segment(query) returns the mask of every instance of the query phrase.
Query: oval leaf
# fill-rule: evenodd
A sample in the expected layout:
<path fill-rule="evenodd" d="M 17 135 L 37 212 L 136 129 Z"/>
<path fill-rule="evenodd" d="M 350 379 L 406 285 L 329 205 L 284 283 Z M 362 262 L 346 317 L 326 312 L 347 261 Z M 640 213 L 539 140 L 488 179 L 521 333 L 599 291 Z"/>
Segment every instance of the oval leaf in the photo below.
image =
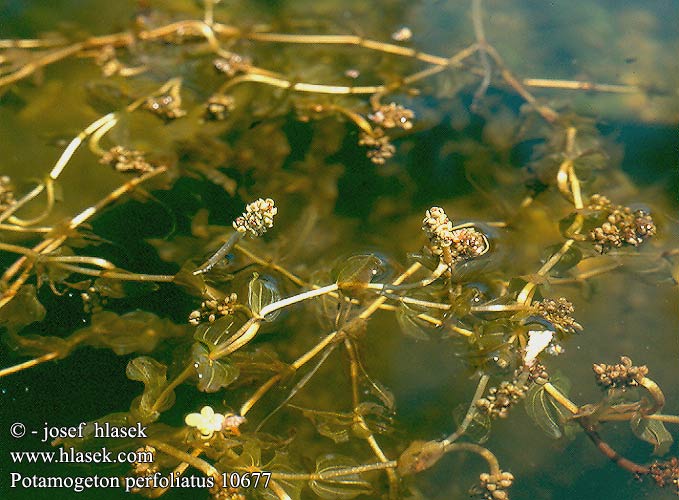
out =
<path fill-rule="evenodd" d="M 204 323 L 198 326 L 194 335 L 194 339 L 202 343 L 212 352 L 214 348 L 226 339 L 229 335 L 235 320 L 231 314 L 218 319 L 212 323 Z"/>
<path fill-rule="evenodd" d="M 630 421 L 630 425 L 633 432 L 638 438 L 651 444 L 654 446 L 653 454 L 659 456 L 665 455 L 669 450 L 673 443 L 673 438 L 662 421 L 646 419 L 641 414 L 637 413 Z"/>
<path fill-rule="evenodd" d="M 425 322 L 417 318 L 420 312 L 411 308 L 406 303 L 401 303 L 397 311 L 396 318 L 399 325 L 404 335 L 405 335 L 416 340 L 430 340 L 429 332 L 433 330 L 431 327 L 427 328 Z"/>
<path fill-rule="evenodd" d="M 136 352 L 146 353 L 153 351 L 161 340 L 170 337 L 177 337 L 185 335 L 188 330 L 188 325 L 177 325 L 168 319 L 162 318 L 148 311 L 134 311 L 121 315 L 111 311 L 103 311 L 93 314 L 90 326 L 77 330 L 75 334 L 87 338 L 85 344 L 99 348 L 109 348 L 118 355 L 124 355 Z"/>
<path fill-rule="evenodd" d="M 347 293 L 355 293 L 364 289 L 367 284 L 376 276 L 384 272 L 384 267 L 382 261 L 374 255 L 359 255 L 353 256 L 346 260 L 340 268 L 337 277 L 337 283 L 340 289 Z"/>
<path fill-rule="evenodd" d="M 262 309 L 270 304 L 281 300 L 281 295 L 275 282 L 270 278 L 265 276 L 260 277 L 258 273 L 253 273 L 253 277 L 248 286 L 248 304 L 252 311 L 258 314 Z M 268 314 L 265 318 L 266 321 L 272 321 L 277 318 L 281 311 L 279 310 Z"/>
<path fill-rule="evenodd" d="M 321 479 L 312 480 L 309 484 L 310 488 L 320 497 L 324 499 L 350 500 L 362 494 L 368 494 L 372 492 L 372 488 L 369 482 L 361 478 L 360 474 L 355 473 L 343 475 L 334 475 L 337 473 L 357 466 L 358 464 L 351 458 L 339 455 L 330 454 L 321 457 L 317 460 L 316 467 L 316 473 L 320 475 Z"/>
<path fill-rule="evenodd" d="M 198 389 L 203 392 L 215 392 L 229 385 L 237 379 L 239 375 L 239 369 L 235 366 L 229 363 L 226 359 L 218 360 L 210 360 L 208 348 L 200 343 L 195 343 L 192 349 L 192 361 L 196 371 L 198 379 Z"/>
<path fill-rule="evenodd" d="M 354 419 L 352 413 L 332 412 L 302 408 L 291 405 L 290 406 L 302 410 L 303 416 L 309 419 L 320 434 L 331 439 L 336 443 L 345 442 L 349 440 L 350 436 L 349 432 Z"/>
<path fill-rule="evenodd" d="M 564 436 L 563 427 L 563 423 L 565 419 L 561 406 L 545 391 L 544 386 L 535 384 L 527 392 L 525 400 L 525 409 L 530 418 L 550 437 L 554 439 L 558 439 Z M 570 383 L 566 378 L 556 376 L 552 378 L 551 383 L 556 387 L 566 396 L 570 387 Z"/>
<path fill-rule="evenodd" d="M 287 454 L 280 451 L 276 451 L 273 459 L 263 467 L 263 470 L 270 471 L 274 473 L 279 472 L 291 474 L 300 473 L 300 471 L 292 467 L 290 460 Z M 283 489 L 291 500 L 300 500 L 303 484 L 302 482 L 288 479 L 276 479 L 275 481 L 281 489 Z M 280 500 L 281 497 L 273 492 L 272 488 L 263 488 L 261 481 L 259 487 L 254 491 L 261 500 Z M 246 466 L 251 466 L 251 464 L 246 464 Z"/>
<path fill-rule="evenodd" d="M 491 419 L 489 414 L 478 411 L 474 411 L 473 416 L 466 429 L 464 435 L 474 442 L 481 444 L 485 443 L 489 439 L 491 431 Z M 457 406 L 453 412 L 453 417 L 458 427 L 464 420 L 469 409 L 467 404 L 462 404 Z"/>

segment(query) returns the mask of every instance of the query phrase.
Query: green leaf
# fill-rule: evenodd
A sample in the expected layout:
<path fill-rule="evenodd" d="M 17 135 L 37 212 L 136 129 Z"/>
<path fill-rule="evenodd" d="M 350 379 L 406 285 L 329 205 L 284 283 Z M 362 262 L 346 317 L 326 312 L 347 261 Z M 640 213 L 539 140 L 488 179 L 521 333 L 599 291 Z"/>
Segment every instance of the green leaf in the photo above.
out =
<path fill-rule="evenodd" d="M 273 459 L 261 469 L 272 472 L 293 473 L 301 472 L 292 467 L 287 453 L 276 451 Z M 291 500 L 300 500 L 303 483 L 302 481 L 298 481 L 282 479 L 275 479 L 276 483 L 287 493 Z M 279 500 L 280 497 L 273 492 L 270 488 L 264 488 L 261 483 L 255 491 L 258 497 L 264 500 Z"/>
<path fill-rule="evenodd" d="M 212 323 L 205 323 L 198 326 L 194 335 L 194 339 L 202 343 L 212 352 L 215 348 L 218 345 L 228 337 L 235 320 L 235 319 L 231 314 L 218 319 Z"/>
<path fill-rule="evenodd" d="M 479 444 L 483 444 L 489 439 L 491 431 L 491 419 L 489 414 L 478 411 L 474 411 L 473 417 L 468 425 L 464 435 L 473 441 Z M 453 416 L 458 426 L 463 422 L 469 409 L 469 404 L 462 404 L 457 406 L 453 412 Z"/>
<path fill-rule="evenodd" d="M 386 407 L 376 403 L 364 401 L 357 406 L 355 411 L 364 418 L 364 421 L 370 433 L 377 434 L 383 434 L 393 431 L 393 421 L 390 416 L 389 411 Z M 352 430 L 355 435 L 365 439 L 365 431 L 362 425 L 352 425 Z"/>
<path fill-rule="evenodd" d="M 87 102 L 94 110 L 103 115 L 116 110 L 124 108 L 127 104 L 130 98 L 120 84 L 107 80 L 102 80 L 87 82 L 84 86 L 86 93 Z"/>
<path fill-rule="evenodd" d="M 564 436 L 563 427 L 565 420 L 564 409 L 545 391 L 544 386 L 535 384 L 528 391 L 525 400 L 525 408 L 528 415 L 548 436 L 554 439 L 558 439 Z M 570 388 L 570 382 L 564 377 L 558 374 L 551 379 L 552 385 L 559 389 L 566 396 Z"/>
<path fill-rule="evenodd" d="M 20 354 L 28 356 L 39 356 L 48 353 L 58 352 L 58 357 L 55 359 L 62 359 L 69 355 L 70 351 L 76 346 L 65 339 L 54 336 L 44 336 L 32 334 L 24 334 L 20 335 L 13 329 L 9 329 L 3 334 L 3 338 L 10 349 Z"/>
<path fill-rule="evenodd" d="M 411 443 L 398 459 L 398 463 L 397 470 L 400 475 L 409 475 L 416 474 L 428 469 L 437 463 L 445 453 L 445 448 L 440 441 L 424 441 L 416 440 Z"/>
<path fill-rule="evenodd" d="M 174 277 L 173 283 L 182 289 L 187 294 L 198 297 L 203 297 L 204 293 L 207 288 L 205 280 L 205 276 L 202 272 L 194 276 L 193 272 L 197 267 L 196 263 L 192 261 L 188 261 L 183 264 L 181 268 Z M 165 244 L 165 240 L 158 240 Z M 191 238 L 191 239 L 195 244 L 195 239 Z M 161 258 L 163 257 L 161 253 Z"/>
<path fill-rule="evenodd" d="M 0 309 L 0 326 L 4 326 L 10 329 L 18 330 L 32 323 L 42 321 L 46 314 L 46 310 L 38 300 L 36 295 L 37 291 L 34 285 L 23 285 L 12 300 Z"/>
<path fill-rule="evenodd" d="M 153 351 L 157 346 L 159 342 L 166 338 L 183 336 L 190 331 L 189 325 L 177 325 L 168 319 L 160 318 L 155 314 L 145 311 L 132 311 L 121 316 L 111 311 L 102 311 L 93 315 L 90 326 L 79 330 L 74 335 L 87 336 L 86 344 L 100 348 L 109 348 L 118 355 L 124 355 L 136 352 L 148 353 Z"/>
<path fill-rule="evenodd" d="M 129 362 L 126 368 L 126 374 L 129 379 L 142 382 L 145 386 L 142 395 L 134 399 L 131 406 L 131 414 L 138 420 L 143 423 L 148 423 L 157 420 L 161 412 L 171 407 L 174 404 L 175 396 L 173 391 L 159 403 L 155 410 L 153 407 L 162 392 L 168 384 L 166 376 L 167 368 L 166 366 L 149 357 L 142 356 L 133 359 Z"/>
<path fill-rule="evenodd" d="M 638 438 L 651 444 L 654 446 L 653 454 L 659 456 L 665 455 L 669 450 L 673 443 L 673 438 L 662 421 L 645 418 L 641 413 L 637 413 L 630 421 L 630 425 L 633 432 Z"/>
<path fill-rule="evenodd" d="M 339 269 L 337 276 L 337 283 L 339 287 L 343 292 L 351 294 L 363 290 L 368 283 L 379 274 L 384 273 L 384 267 L 382 261 L 374 255 L 358 255 L 348 258 Z"/>
<path fill-rule="evenodd" d="M 438 327 L 434 326 L 430 323 L 417 317 L 418 315 L 423 313 L 440 320 L 443 319 L 444 310 L 437 308 L 427 307 L 423 305 L 407 303 L 403 301 L 399 305 L 396 315 L 397 321 L 402 331 L 407 336 L 419 340 L 429 340 L 431 335 L 437 331 Z M 441 302 L 442 295 L 439 291 L 433 292 L 429 289 L 425 290 L 416 290 L 408 294 L 409 298 L 427 302 L 437 303 Z"/>
<path fill-rule="evenodd" d="M 309 483 L 310 488 L 321 498 L 326 499 L 349 500 L 363 494 L 368 494 L 372 492 L 372 487 L 370 483 L 361 478 L 360 474 L 355 473 L 345 475 L 312 480 Z M 328 454 L 321 457 L 317 460 L 316 467 L 316 473 L 322 476 L 331 474 L 354 467 L 359 465 L 351 458 L 339 455 Z"/>
<path fill-rule="evenodd" d="M 46 261 L 39 258 L 36 262 L 36 266 L 35 267 L 38 278 L 38 283 L 45 281 L 52 283 L 62 283 L 66 281 L 69 276 L 73 274 L 71 270 L 66 270 L 59 266 L 59 262 L 50 261 Z M 75 254 L 71 248 L 64 246 L 51 253 L 49 257 L 74 256 Z"/>
<path fill-rule="evenodd" d="M 389 412 L 394 413 L 396 410 L 396 400 L 393 392 L 377 380 L 373 379 L 369 379 L 369 392 L 379 399 L 384 406 L 383 409 L 385 409 Z"/>
<path fill-rule="evenodd" d="M 229 361 L 235 365 L 240 371 L 239 380 L 239 384 L 254 384 L 263 383 L 273 375 L 280 374 L 284 380 L 294 375 L 295 370 L 278 358 L 278 354 L 269 346 L 262 346 L 249 351 L 239 350 L 233 353 L 229 357 Z"/>
<path fill-rule="evenodd" d="M 260 277 L 258 273 L 253 273 L 253 277 L 248 286 L 248 304 L 253 312 L 258 313 L 265 307 L 281 299 L 281 295 L 275 282 L 270 277 Z M 277 318 L 281 311 L 279 310 L 268 314 L 265 318 L 266 321 L 272 321 Z"/>
<path fill-rule="evenodd" d="M 226 359 L 216 360 L 210 359 L 208 348 L 200 343 L 195 343 L 192 349 L 192 362 L 196 370 L 198 378 L 198 390 L 205 392 L 215 392 L 235 381 L 239 375 L 239 369 L 233 365 Z"/>
<path fill-rule="evenodd" d="M 310 420 L 320 434 L 331 439 L 336 443 L 345 442 L 349 440 L 351 427 L 353 423 L 353 414 L 349 412 L 337 412 L 325 411 L 301 408 L 293 405 L 288 405 L 294 408 L 302 410 L 304 417 Z"/>
<path fill-rule="evenodd" d="M 552 269 L 552 274 L 561 275 L 578 264 L 582 260 L 583 256 L 582 252 L 577 246 L 572 245 L 565 253 L 558 262 Z M 546 260 L 560 250 L 563 244 L 558 244 L 553 246 L 548 247 L 543 254 Z"/>
<path fill-rule="evenodd" d="M 401 302 L 396 314 L 396 318 L 400 328 L 404 335 L 413 339 L 426 341 L 431 339 L 430 338 L 429 332 L 433 330 L 431 327 L 427 327 L 424 321 L 417 318 L 420 312 L 412 308 L 407 304 Z"/>

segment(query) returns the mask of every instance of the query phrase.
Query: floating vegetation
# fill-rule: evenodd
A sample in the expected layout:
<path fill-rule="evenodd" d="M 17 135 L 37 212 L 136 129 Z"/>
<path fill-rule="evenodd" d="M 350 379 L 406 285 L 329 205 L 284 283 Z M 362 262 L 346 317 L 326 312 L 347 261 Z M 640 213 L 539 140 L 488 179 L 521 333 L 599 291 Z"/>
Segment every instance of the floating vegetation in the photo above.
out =
<path fill-rule="evenodd" d="M 30 118 L 59 99 L 61 90 L 51 90 L 52 69 L 87 58 L 98 76 L 74 70 L 74 82 L 86 84 L 88 95 L 74 115 L 59 116 L 63 130 L 74 130 L 47 167 L 0 176 L 0 328 L 6 353 L 0 373 L 3 382 L 34 373 L 44 382 L 53 363 L 78 363 L 88 348 L 104 349 L 126 361 L 119 377 L 134 382 L 135 391 L 116 409 L 82 417 L 82 432 L 53 436 L 52 445 L 68 453 L 85 453 L 109 445 L 136 458 L 93 471 L 132 493 L 157 499 L 177 488 L 191 488 L 191 498 L 246 499 L 458 498 L 463 491 L 476 498 L 506 500 L 531 480 L 525 457 L 500 419 L 531 433 L 564 440 L 590 438 L 590 449 L 645 483 L 628 488 L 663 487 L 679 493 L 679 468 L 674 437 L 679 416 L 661 413 L 667 402 L 676 414 L 676 370 L 647 361 L 635 366 L 639 351 L 600 328 L 602 318 L 622 330 L 649 301 L 635 287 L 665 287 L 675 294 L 679 271 L 675 225 L 657 193 L 636 184 L 620 166 L 620 155 L 597 122 L 549 95 L 611 94 L 636 113 L 638 102 L 673 94 L 672 82 L 615 82 L 520 77 L 489 31 L 481 0 L 471 0 L 469 38 L 442 56 L 419 48 L 426 40 L 401 19 L 370 37 L 348 34 L 332 22 L 287 20 L 279 33 L 275 24 L 237 15 L 212 0 L 166 12 L 142 2 L 136 22 L 126 31 L 96 36 L 77 32 L 34 39 L 0 40 L 0 111 Z M 602 341 L 606 358 L 593 365 L 595 380 L 570 380 L 592 348 Z M 105 387 L 114 382 L 94 368 L 84 383 Z M 563 458 L 544 445 L 537 468 Z M 462 464 L 451 456 L 470 454 L 482 460 Z M 595 311 L 588 302 L 602 296 L 607 310 Z M 24 164 L 36 164 L 28 147 L 20 151 Z M 623 435 L 612 423 L 629 425 L 631 433 Z M 627 457 L 633 439 L 644 447 Z M 77 407 L 77 395 L 63 394 L 64 400 Z"/>

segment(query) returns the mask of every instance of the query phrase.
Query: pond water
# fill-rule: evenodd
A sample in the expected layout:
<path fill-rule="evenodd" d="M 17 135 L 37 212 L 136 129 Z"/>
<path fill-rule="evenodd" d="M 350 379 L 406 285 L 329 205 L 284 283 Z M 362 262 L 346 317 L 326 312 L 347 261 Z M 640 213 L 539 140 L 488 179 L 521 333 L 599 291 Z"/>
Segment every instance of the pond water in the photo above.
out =
<path fill-rule="evenodd" d="M 100 164 L 101 151 L 83 144 L 54 179 L 55 206 L 35 226 L 54 228 L 50 234 L 24 231 L 0 210 L 0 289 L 5 297 L 19 275 L 11 267 L 21 253 L 36 259 L 16 299 L 0 307 L 0 370 L 64 347 L 60 339 L 83 335 L 68 355 L 0 378 L 1 499 L 128 498 L 119 487 L 85 490 L 11 487 L 11 476 L 124 477 L 130 468 L 112 464 L 19 464 L 10 452 L 59 450 L 39 440 L 45 426 L 71 426 L 134 410 L 128 421 L 145 420 L 155 438 L 227 469 L 261 446 L 263 471 L 313 473 L 318 457 L 351 457 L 355 465 L 380 462 L 351 408 L 360 407 L 386 457 L 395 461 L 414 440 L 441 440 L 455 431 L 471 402 L 481 374 L 490 374 L 489 387 L 512 380 L 525 355 L 521 346 L 537 314 L 530 300 L 567 298 L 583 331 L 564 334 L 543 316 L 538 323 L 554 332 L 554 343 L 540 356 L 553 380 L 570 381 L 568 396 L 577 406 L 600 402 L 606 393 L 594 382 L 592 363 L 618 363 L 622 355 L 647 368 L 667 399 L 661 414 L 679 415 L 678 196 L 679 43 L 676 2 L 401 1 L 361 2 L 260 1 L 219 3 L 214 10 L 216 40 L 192 24 L 175 30 L 175 22 L 204 19 L 203 3 L 190 0 L 100 2 L 7 0 L 0 10 L 0 174 L 12 178 L 17 199 L 44 181 L 71 140 L 99 118 L 115 112 L 115 122 L 99 141 L 104 151 L 116 145 L 148 153 L 149 165 L 168 168 L 100 209 L 78 229 L 63 234 L 66 222 L 135 177 Z M 494 419 L 484 445 L 515 478 L 510 498 L 563 499 L 676 498 L 677 487 L 657 488 L 649 476 L 641 480 L 602 455 L 565 410 L 548 409 L 560 438 L 546 434 L 520 400 L 504 418 Z M 454 224 L 469 223 L 487 238 L 488 250 L 477 259 L 459 259 L 434 283 L 386 291 L 387 308 L 359 322 L 358 313 L 380 295 L 366 283 L 390 283 L 416 261 L 423 266 L 410 281 L 426 280 L 440 260 L 421 228 L 426 209 L 441 205 Z M 240 310 L 231 311 L 235 327 L 222 320 L 218 340 L 186 321 L 205 299 L 233 294 L 248 308 L 337 282 L 347 301 L 323 295 L 286 308 L 272 321 L 263 321 L 255 339 L 218 362 L 195 353 L 214 348 L 248 319 Z M 406 477 L 399 487 L 402 498 L 465 499 L 488 465 L 478 455 L 450 451 L 428 470 Z M 239 367 L 239 379 L 214 391 L 192 373 L 176 389 L 176 402 L 156 417 L 142 416 L 142 384 L 130 378 L 130 362 L 141 355 L 157 360 L 172 380 L 193 363 L 210 376 Z M 657 235 L 597 251 L 590 234 L 609 214 L 588 201 L 598 192 L 622 207 L 652 215 Z M 271 197 L 278 208 L 275 225 L 258 239 L 246 237 L 214 270 L 194 278 L 191 272 L 234 232 L 230 224 L 254 199 Z M 183 420 L 206 404 L 220 411 L 237 411 L 270 376 L 282 378 L 253 405 L 240 434 L 224 431 L 223 441 L 200 441 Z M 679 455 L 676 442 L 660 457 L 621 420 L 602 423 L 597 432 L 621 455 L 642 465 Z M 389 497 L 387 474 L 372 471 L 349 483 L 305 485 L 300 498 L 378 498 Z M 2 79 L 37 56 L 80 42 L 82 49 L 5 86 Z M 148 111 L 148 100 L 177 91 L 186 115 L 171 120 Z M 338 328 L 345 338 L 293 373 L 288 365 Z M 6 39 L 54 39 L 57 48 L 14 48 Z M 100 269 L 104 258 L 128 277 L 98 279 L 82 271 Z M 44 193 L 16 212 L 22 220 L 39 216 L 46 200 Z M 223 90 L 222 120 L 206 119 L 205 103 Z M 68 234 L 49 256 L 30 252 L 42 239 Z M 210 498 L 204 490 L 173 488 L 161 498 Z M 130 30 L 137 38 L 116 37 L 114 52 L 91 38 Z M 625 401 L 648 405 L 648 394 L 638 387 L 625 391 Z M 137 449 L 144 441 L 111 440 L 104 444 L 115 451 Z M 181 462 L 166 455 L 157 464 L 165 475 Z M 476 425 L 459 442 L 476 442 L 486 431 Z M 481 40 L 459 64 L 445 60 Z M 23 423 L 29 433 L 20 439 L 10 435 L 13 423 Z M 399 126 L 390 128 L 383 114 L 397 110 Z M 215 51 L 226 61 L 226 71 L 214 71 Z M 508 306 L 506 312 L 472 310 L 483 305 Z M 564 255 L 554 266 L 538 271 L 562 248 Z M 665 423 L 671 437 L 678 437 L 676 418 Z M 168 277 L 138 282 L 129 273 Z M 97 450 L 101 441 L 75 444 Z"/>

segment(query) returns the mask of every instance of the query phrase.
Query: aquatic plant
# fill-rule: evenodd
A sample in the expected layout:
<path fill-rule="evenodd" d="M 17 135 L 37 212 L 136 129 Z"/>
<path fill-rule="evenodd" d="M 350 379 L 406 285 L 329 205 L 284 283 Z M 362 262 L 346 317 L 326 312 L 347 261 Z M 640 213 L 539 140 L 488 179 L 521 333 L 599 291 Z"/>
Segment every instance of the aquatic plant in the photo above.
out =
<path fill-rule="evenodd" d="M 0 280 L 0 322 L 6 347 L 31 359 L 0 369 L 2 377 L 77 355 L 80 347 L 106 348 L 127 359 L 126 378 L 143 384 L 126 411 L 103 415 L 86 425 L 84 436 L 56 438 L 52 445 L 78 451 L 95 449 L 103 443 L 96 426 L 144 426 L 147 436 L 116 439 L 116 448 L 150 454 L 152 460 L 117 469 L 132 492 L 155 499 L 170 491 L 156 479 L 204 476 L 205 495 L 216 499 L 317 497 L 347 499 L 358 497 L 419 498 L 426 471 L 451 466 L 450 455 L 471 452 L 486 461 L 475 485 L 463 485 L 475 498 L 505 500 L 522 474 L 509 472 L 521 464 L 502 464 L 486 443 L 491 427 L 523 405 L 535 431 L 563 440 L 584 432 L 602 454 L 624 470 L 679 492 L 679 470 L 666 424 L 679 424 L 679 417 L 662 413 L 666 396 L 651 376 L 653 366 L 637 365 L 628 357 L 592 365 L 601 396 L 585 404 L 569 394 L 569 377 L 551 368 L 573 337 L 594 335 L 573 304 L 587 286 L 623 270 L 676 285 L 677 265 L 669 225 L 652 208 L 637 206 L 639 192 L 610 157 L 608 143 L 591 121 L 532 94 L 537 87 L 653 97 L 656 86 L 519 78 L 486 37 L 481 0 L 470 2 L 474 38 L 452 55 L 434 55 L 409 46 L 411 31 L 401 27 L 388 42 L 351 34 L 277 33 L 269 26 L 219 22 L 229 16 L 207 0 L 200 19 L 169 19 L 161 12 L 141 13 L 133 30 L 100 36 L 2 40 L 0 88 L 7 103 L 34 76 L 72 57 L 91 58 L 105 79 L 88 86 L 95 117 L 67 142 L 46 176 L 25 189 L 26 180 L 0 176 L 0 250 L 7 265 Z M 430 199 L 417 213 L 402 201 L 418 189 L 417 172 L 403 167 L 411 136 L 426 130 L 412 104 L 418 95 L 436 92 L 446 74 L 461 78 L 454 94 L 484 119 L 486 140 L 457 138 L 446 147 L 462 157 L 471 196 L 452 188 L 444 200 Z M 446 422 L 405 423 L 393 392 L 372 372 L 413 371 L 390 360 L 394 343 L 435 343 L 448 358 L 419 360 L 422 367 L 455 364 L 468 376 L 455 381 L 470 392 L 456 423 L 446 401 L 434 403 Z M 373 53 L 394 66 L 388 71 L 350 68 L 327 83 L 316 83 L 314 59 L 274 69 L 275 58 L 260 48 L 265 44 Z M 60 191 L 67 168 L 77 161 L 111 167 L 117 183 L 104 198 L 63 217 Z M 150 218 L 142 237 L 156 252 L 147 262 L 116 253 L 97 219 L 122 206 Z M 336 212 L 346 169 L 369 185 L 397 178 L 397 192 L 356 211 L 364 216 L 358 231 Z M 623 422 L 663 460 L 641 464 L 617 452 L 601 435 L 613 422 Z M 56 312 L 68 294 L 76 297 L 83 322 L 61 335 L 49 334 L 48 299 Z M 537 137 L 530 161 L 513 164 L 509 149 Z M 150 299 L 153 293 L 174 300 L 161 310 Z M 360 163 L 358 173 L 342 155 Z M 405 339 L 394 340 L 397 324 Z M 512 125 L 497 124 L 503 114 Z"/>

